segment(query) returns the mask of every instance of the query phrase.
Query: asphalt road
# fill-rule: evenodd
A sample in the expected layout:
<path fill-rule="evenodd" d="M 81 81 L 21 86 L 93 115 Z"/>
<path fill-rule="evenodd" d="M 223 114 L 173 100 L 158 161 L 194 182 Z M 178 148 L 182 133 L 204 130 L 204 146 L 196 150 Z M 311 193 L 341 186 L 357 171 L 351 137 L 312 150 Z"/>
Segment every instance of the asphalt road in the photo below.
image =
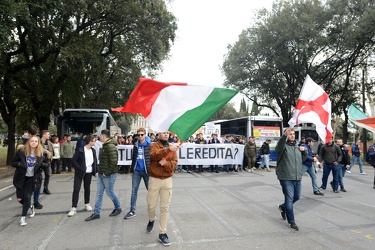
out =
<path fill-rule="evenodd" d="M 295 205 L 296 224 L 301 228 L 298 232 L 287 227 L 287 223 L 281 219 L 277 206 L 284 199 L 275 172 L 257 171 L 253 173 L 222 172 L 218 174 L 209 172 L 189 174 L 185 172 L 176 173 L 173 179 L 173 195 L 170 207 L 170 217 L 168 227 L 168 234 L 171 241 L 170 249 L 374 249 L 375 227 L 375 191 L 373 187 L 374 171 L 372 167 L 366 166 L 364 168 L 368 175 L 359 175 L 358 166 L 352 168 L 352 174 L 347 174 L 345 178 L 347 193 L 335 193 L 327 189 L 324 196 L 317 196 L 312 193 L 311 180 L 309 176 L 304 176 L 302 183 L 302 198 Z M 146 191 L 142 182 L 138 196 L 137 216 L 127 220 L 123 219 L 129 208 L 131 191 L 131 175 L 118 175 L 115 187 L 124 211 L 117 217 L 108 217 L 113 208 L 112 201 L 104 194 L 101 218 L 90 222 L 85 222 L 85 218 L 92 214 L 83 210 L 83 189 L 80 194 L 79 211 L 74 217 L 66 217 L 71 205 L 73 174 L 53 175 L 50 184 L 51 195 L 41 195 L 40 201 L 45 208 L 38 210 L 34 218 L 27 218 L 27 225 L 21 228 L 18 224 L 21 214 L 21 205 L 17 202 L 11 176 L 0 178 L 0 249 L 161 249 L 166 248 L 158 242 L 158 222 L 151 234 L 146 234 L 147 216 Z M 96 180 L 92 182 L 91 206 L 95 203 Z M 318 171 L 318 183 L 320 185 L 322 173 Z"/>

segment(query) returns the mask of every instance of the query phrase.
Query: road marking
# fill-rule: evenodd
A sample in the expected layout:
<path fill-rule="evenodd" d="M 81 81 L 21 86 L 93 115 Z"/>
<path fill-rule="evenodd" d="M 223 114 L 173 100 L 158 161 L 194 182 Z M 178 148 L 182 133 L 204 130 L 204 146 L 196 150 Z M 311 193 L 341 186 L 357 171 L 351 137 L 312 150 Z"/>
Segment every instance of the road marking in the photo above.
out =
<path fill-rule="evenodd" d="M 367 235 L 364 237 L 372 240 L 373 239 L 371 235 Z"/>
<path fill-rule="evenodd" d="M 9 186 L 1 189 L 0 188 L 0 192 L 10 188 L 14 186 L 12 185 Z"/>
<path fill-rule="evenodd" d="M 60 219 L 59 223 L 56 225 L 54 227 L 44 239 L 37 249 L 39 250 L 43 250 L 46 249 L 49 243 L 53 238 L 54 236 L 60 228 L 62 226 L 65 224 L 69 217 L 61 215 L 62 216 L 57 216 L 51 219 L 54 221 Z"/>

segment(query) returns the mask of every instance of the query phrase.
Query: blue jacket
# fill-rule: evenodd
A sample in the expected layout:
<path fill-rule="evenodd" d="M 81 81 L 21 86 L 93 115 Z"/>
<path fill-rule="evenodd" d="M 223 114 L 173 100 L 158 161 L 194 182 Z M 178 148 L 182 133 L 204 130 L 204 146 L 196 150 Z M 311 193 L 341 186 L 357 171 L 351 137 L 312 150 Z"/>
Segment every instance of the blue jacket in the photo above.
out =
<path fill-rule="evenodd" d="M 357 144 L 354 143 L 352 146 L 352 155 L 358 157 L 360 156 L 360 150 Z"/>
<path fill-rule="evenodd" d="M 300 146 L 302 146 L 306 148 L 308 154 L 306 159 L 303 163 L 303 165 L 307 166 L 308 167 L 312 167 L 312 163 L 314 162 L 314 157 L 312 155 L 312 150 L 308 144 L 305 144 L 301 143 Z"/>
<path fill-rule="evenodd" d="M 151 141 L 150 137 L 146 136 L 145 138 L 145 142 L 141 144 L 141 145 L 143 148 L 143 155 L 145 170 L 146 173 L 149 174 L 150 162 L 150 147 Z M 137 163 L 138 151 L 140 144 L 139 143 L 139 139 L 134 145 L 132 155 L 132 162 L 130 170 L 131 173 L 134 173 L 135 168 L 136 170 Z"/>

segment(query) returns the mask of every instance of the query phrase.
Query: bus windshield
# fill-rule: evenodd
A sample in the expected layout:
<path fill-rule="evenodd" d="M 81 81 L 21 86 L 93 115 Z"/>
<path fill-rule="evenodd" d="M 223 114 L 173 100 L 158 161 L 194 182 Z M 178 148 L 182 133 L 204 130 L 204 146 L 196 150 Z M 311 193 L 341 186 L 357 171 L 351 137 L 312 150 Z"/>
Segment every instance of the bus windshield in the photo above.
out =
<path fill-rule="evenodd" d="M 62 118 L 61 135 L 67 134 L 71 135 L 72 141 L 79 139 L 80 134 L 95 134 L 99 135 L 102 129 L 106 129 L 110 130 L 112 134 L 121 132 L 116 123 L 111 115 L 108 110 L 102 109 L 66 109 L 63 114 Z"/>

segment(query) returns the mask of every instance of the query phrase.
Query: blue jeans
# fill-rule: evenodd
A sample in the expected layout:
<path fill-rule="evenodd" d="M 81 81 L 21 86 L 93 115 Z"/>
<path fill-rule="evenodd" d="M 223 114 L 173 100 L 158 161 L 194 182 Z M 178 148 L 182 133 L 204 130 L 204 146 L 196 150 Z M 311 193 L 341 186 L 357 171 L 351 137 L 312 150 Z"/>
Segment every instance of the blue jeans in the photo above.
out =
<path fill-rule="evenodd" d="M 323 165 L 323 169 L 322 186 L 320 186 L 324 189 L 326 189 L 328 177 L 331 171 L 332 171 L 333 177 L 332 185 L 333 187 L 333 191 L 339 190 L 338 189 L 338 185 L 339 173 L 341 168 L 340 164 L 336 166 L 333 164 L 325 164 Z"/>
<path fill-rule="evenodd" d="M 353 155 L 352 159 L 352 163 L 351 163 L 349 168 L 348 171 L 350 171 L 353 166 L 358 162 L 359 167 L 360 171 L 361 174 L 363 172 L 362 167 L 362 162 L 360 158 L 361 157 L 355 156 Z"/>
<path fill-rule="evenodd" d="M 315 192 L 318 191 L 317 179 L 316 177 L 315 170 L 313 166 L 307 167 L 309 166 L 302 165 L 302 174 L 304 174 L 306 172 L 310 175 L 312 182 L 313 191 Z"/>
<path fill-rule="evenodd" d="M 131 204 L 131 211 L 135 212 L 136 208 L 137 196 L 138 191 L 141 180 L 143 178 L 144 183 L 147 190 L 148 190 L 149 175 L 144 171 L 141 171 L 135 170 L 132 177 L 132 185 Z"/>
<path fill-rule="evenodd" d="M 293 204 L 300 199 L 301 191 L 301 181 L 293 180 L 279 180 L 280 183 L 282 187 L 282 189 L 284 196 L 284 203 L 279 206 L 283 209 L 282 210 L 286 212 L 286 216 L 289 223 L 294 223 L 295 221 L 294 217 Z"/>
<path fill-rule="evenodd" d="M 260 168 L 263 168 L 265 164 L 266 166 L 266 168 L 269 169 L 269 155 L 263 155 L 263 159 L 262 157 L 263 160 L 260 166 Z"/>
<path fill-rule="evenodd" d="M 344 189 L 343 178 L 345 176 L 346 170 L 346 166 L 342 164 L 339 164 L 340 168 L 339 173 L 339 185 L 341 189 Z"/>
<path fill-rule="evenodd" d="M 115 173 L 108 176 L 104 176 L 103 174 L 98 174 L 97 185 L 97 189 L 95 206 L 94 213 L 96 215 L 100 215 L 104 190 L 105 189 L 106 190 L 106 194 L 109 196 L 113 203 L 115 207 L 115 209 L 121 209 L 121 205 L 119 200 L 117 196 L 114 191 L 114 185 L 116 180 L 117 174 Z"/>

